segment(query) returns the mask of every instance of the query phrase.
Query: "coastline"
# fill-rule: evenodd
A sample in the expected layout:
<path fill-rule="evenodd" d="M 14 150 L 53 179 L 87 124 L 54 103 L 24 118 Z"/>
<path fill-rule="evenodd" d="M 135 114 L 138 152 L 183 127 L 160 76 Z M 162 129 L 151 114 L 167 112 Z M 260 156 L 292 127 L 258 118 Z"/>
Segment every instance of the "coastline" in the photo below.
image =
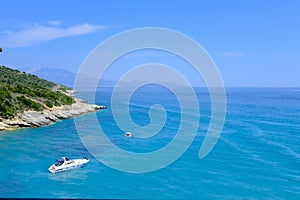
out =
<path fill-rule="evenodd" d="M 58 121 L 64 119 L 72 118 L 81 115 L 93 112 L 95 112 L 100 109 L 105 109 L 107 106 L 100 106 L 95 104 L 91 104 L 85 103 L 86 101 L 73 96 L 74 91 L 72 90 L 67 92 L 67 95 L 72 96 L 76 102 L 71 105 L 65 105 L 57 107 L 50 108 L 46 108 L 41 111 L 26 111 L 17 114 L 17 116 L 12 119 L 6 119 L 0 118 L 0 131 L 7 130 L 13 130 L 17 129 L 22 128 L 38 127 L 45 126 Z"/>

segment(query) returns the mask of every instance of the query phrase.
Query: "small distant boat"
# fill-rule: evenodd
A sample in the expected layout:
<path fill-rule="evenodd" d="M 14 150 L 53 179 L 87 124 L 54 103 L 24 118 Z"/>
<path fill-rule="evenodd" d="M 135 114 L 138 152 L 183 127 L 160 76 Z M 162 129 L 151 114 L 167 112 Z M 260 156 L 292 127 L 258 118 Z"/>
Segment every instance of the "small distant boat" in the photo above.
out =
<path fill-rule="evenodd" d="M 72 160 L 65 157 L 62 157 L 61 160 L 56 160 L 58 161 L 54 164 L 53 164 L 48 168 L 49 172 L 53 173 L 60 172 L 73 169 L 82 167 L 84 165 L 89 162 L 89 158 L 84 157 L 83 159 L 74 159 Z"/>
<path fill-rule="evenodd" d="M 123 135 L 126 137 L 132 137 L 134 135 L 130 132 L 127 132 Z"/>

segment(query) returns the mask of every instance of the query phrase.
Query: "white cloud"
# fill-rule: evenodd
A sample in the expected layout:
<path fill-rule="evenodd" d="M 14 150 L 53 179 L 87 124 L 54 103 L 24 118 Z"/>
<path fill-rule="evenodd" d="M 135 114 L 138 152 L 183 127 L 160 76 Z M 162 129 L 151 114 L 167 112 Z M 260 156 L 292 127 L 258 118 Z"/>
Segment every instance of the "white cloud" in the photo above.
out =
<path fill-rule="evenodd" d="M 0 33 L 0 45 L 5 48 L 6 47 L 23 47 L 30 46 L 41 43 L 41 42 L 48 41 L 60 38 L 71 37 L 71 36 L 88 34 L 94 32 L 106 29 L 108 27 L 104 26 L 92 25 L 87 23 L 66 28 L 59 27 L 61 21 L 53 21 L 47 23 L 52 25 L 49 26 L 37 24 L 34 24 L 30 27 L 22 30 L 13 32 L 14 31 L 7 31 Z"/>
<path fill-rule="evenodd" d="M 239 57 L 244 55 L 244 53 L 236 51 L 227 51 L 229 52 L 224 52 L 222 55 L 222 57 Z"/>
<path fill-rule="evenodd" d="M 58 26 L 62 24 L 62 21 L 56 20 L 52 21 L 48 21 L 48 23 L 49 25 Z"/>

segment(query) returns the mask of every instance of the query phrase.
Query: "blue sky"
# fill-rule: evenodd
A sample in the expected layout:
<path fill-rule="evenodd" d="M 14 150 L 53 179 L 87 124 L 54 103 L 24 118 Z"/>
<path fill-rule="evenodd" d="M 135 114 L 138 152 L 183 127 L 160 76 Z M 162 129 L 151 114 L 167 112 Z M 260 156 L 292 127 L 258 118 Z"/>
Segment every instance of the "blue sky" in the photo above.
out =
<path fill-rule="evenodd" d="M 300 66 L 299 62 L 300 52 L 300 1 L 257 0 L 241 1 L 163 1 L 154 0 L 148 1 L 129 0 L 121 1 L 30 1 L 1 0 L 0 34 L 0 46 L 4 49 L 0 56 L 0 64 L 19 69 L 28 67 L 35 68 L 60 68 L 76 72 L 87 55 L 98 44 L 114 34 L 130 29 L 151 26 L 169 28 L 183 33 L 193 38 L 206 49 L 218 67 L 220 71 L 226 86 L 244 87 L 248 86 L 273 87 L 300 87 Z"/>

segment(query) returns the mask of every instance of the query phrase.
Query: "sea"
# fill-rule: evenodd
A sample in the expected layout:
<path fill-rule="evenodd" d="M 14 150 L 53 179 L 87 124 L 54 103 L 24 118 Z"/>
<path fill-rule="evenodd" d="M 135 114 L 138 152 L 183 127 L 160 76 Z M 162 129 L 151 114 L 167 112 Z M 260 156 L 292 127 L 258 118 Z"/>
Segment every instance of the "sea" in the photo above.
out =
<path fill-rule="evenodd" d="M 26 128 L 17 130 L 0 132 L 0 198 L 59 198 L 102 199 L 277 199 L 300 199 L 300 88 L 226 88 L 226 116 L 221 134 L 211 152 L 203 158 L 199 158 L 199 151 L 208 130 L 212 115 L 210 94 L 206 88 L 194 88 L 199 108 L 191 107 L 190 109 L 199 109 L 199 121 L 190 121 L 189 123 L 198 125 L 195 136 L 192 141 L 179 157 L 159 168 L 144 172 L 132 171 L 121 170 L 98 159 L 102 152 L 95 156 L 82 140 L 82 136 L 78 132 L 75 119 L 79 119 L 85 122 L 87 131 L 83 134 L 98 134 L 99 126 L 111 143 L 124 151 L 136 154 L 145 154 L 158 151 L 172 143 L 176 138 L 177 130 L 181 127 L 182 117 L 178 95 L 166 89 L 154 86 L 138 89 L 131 97 L 126 109 L 118 109 L 114 111 L 111 101 L 112 90 L 103 88 L 95 93 L 95 102 L 100 105 L 106 105 L 107 109 L 101 110 L 72 119 L 66 119 L 44 127 L 34 128 Z M 115 116 L 126 116 L 128 110 L 131 118 L 136 125 L 142 127 L 151 124 L 150 107 L 157 104 L 165 109 L 165 115 L 155 117 L 166 117 L 163 126 L 155 136 L 140 138 L 137 129 L 129 130 L 123 130 L 115 120 Z M 90 162 L 81 168 L 53 174 L 48 171 L 48 167 L 63 155 L 71 159 L 86 157 L 90 157 Z M 142 163 L 123 160 L 118 161 L 124 166 L 138 166 Z M 124 137 L 124 131 L 131 131 L 134 137 Z M 183 131 L 187 134 L 193 134 L 188 125 Z M 99 145 L 105 154 L 105 145 L 99 141 Z M 78 95 L 84 98 L 87 94 L 82 93 Z M 92 120 L 96 115 L 96 123 Z M 119 156 L 111 154 L 112 158 Z"/>

